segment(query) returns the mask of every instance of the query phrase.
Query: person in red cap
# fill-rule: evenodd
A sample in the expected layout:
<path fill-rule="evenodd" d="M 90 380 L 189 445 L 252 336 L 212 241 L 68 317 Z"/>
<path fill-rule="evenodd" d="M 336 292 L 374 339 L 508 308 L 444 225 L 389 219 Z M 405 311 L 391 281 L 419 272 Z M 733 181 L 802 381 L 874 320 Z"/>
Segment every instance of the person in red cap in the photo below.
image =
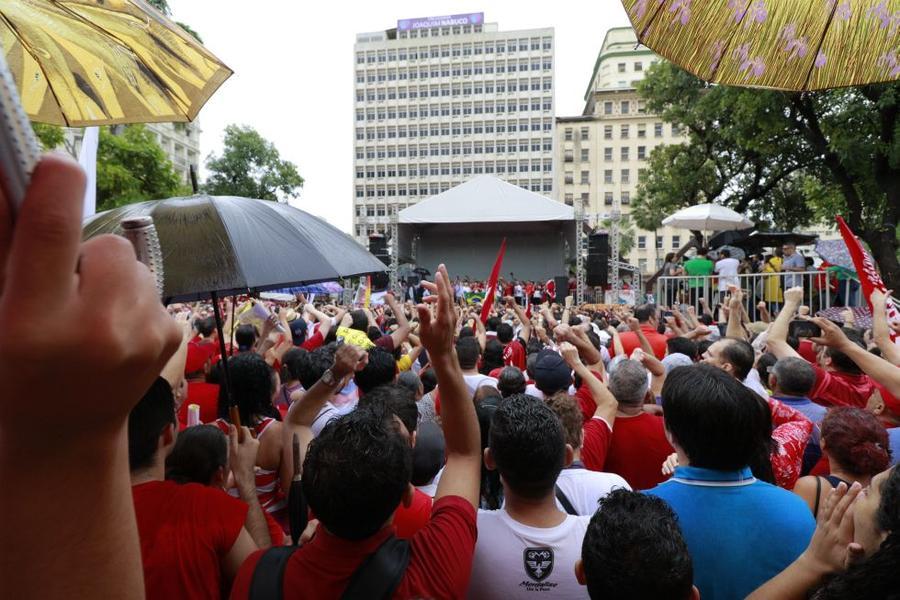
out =
<path fill-rule="evenodd" d="M 216 421 L 219 391 L 219 385 L 207 383 L 206 378 L 211 366 L 211 356 L 203 344 L 192 341 L 188 344 L 185 371 L 185 378 L 187 382 L 187 397 L 178 410 L 178 418 L 181 429 L 187 425 L 187 413 L 189 404 L 197 404 L 200 408 L 200 422 L 205 423 Z"/>

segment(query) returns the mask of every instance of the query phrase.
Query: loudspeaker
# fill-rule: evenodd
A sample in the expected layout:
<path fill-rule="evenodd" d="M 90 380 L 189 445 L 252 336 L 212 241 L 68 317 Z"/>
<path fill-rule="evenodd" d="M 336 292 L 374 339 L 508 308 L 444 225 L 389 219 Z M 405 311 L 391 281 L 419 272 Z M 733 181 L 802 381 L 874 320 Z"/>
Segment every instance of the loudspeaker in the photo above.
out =
<path fill-rule="evenodd" d="M 389 285 L 389 276 L 387 272 L 376 272 L 371 275 L 371 279 L 372 287 L 373 291 L 381 291 L 387 289 Z"/>
<path fill-rule="evenodd" d="M 568 295 L 569 279 L 565 276 L 554 276 L 556 297 L 555 302 L 560 304 L 564 304 L 566 296 Z"/>
<path fill-rule="evenodd" d="M 588 241 L 588 252 L 586 260 L 586 284 L 591 287 L 601 286 L 606 287 L 608 283 L 609 255 L 610 251 L 608 234 L 604 233 L 594 233 L 589 236 Z"/>
<path fill-rule="evenodd" d="M 382 234 L 373 234 L 369 236 L 369 252 L 386 265 L 390 265 L 390 259 L 387 244 L 387 238 Z"/>

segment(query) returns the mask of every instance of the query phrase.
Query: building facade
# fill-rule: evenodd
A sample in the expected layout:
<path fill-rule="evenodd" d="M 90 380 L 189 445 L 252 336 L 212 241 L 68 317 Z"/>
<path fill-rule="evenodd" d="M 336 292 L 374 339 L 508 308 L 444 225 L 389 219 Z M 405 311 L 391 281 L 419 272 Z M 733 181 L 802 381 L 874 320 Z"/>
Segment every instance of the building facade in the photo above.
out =
<path fill-rule="evenodd" d="M 521 187 L 550 196 L 553 187 L 554 95 L 554 32 L 552 28 L 500 32 L 497 23 L 484 23 L 482 12 L 473 14 L 400 20 L 394 29 L 357 35 L 354 50 L 354 82 L 353 235 L 363 244 L 371 233 L 388 233 L 392 214 L 420 200 L 442 192 L 480 174 L 492 174 Z"/>
<path fill-rule="evenodd" d="M 585 108 L 582 115 L 556 119 L 556 199 L 572 206 L 580 203 L 591 226 L 607 229 L 614 210 L 627 217 L 631 211 L 631 204 L 636 196 L 638 183 L 646 170 L 650 153 L 656 146 L 680 142 L 683 136 L 677 127 L 648 112 L 635 87 L 651 64 L 661 59 L 647 47 L 639 44 L 631 27 L 609 29 L 601 48 L 585 96 Z M 648 275 L 660 268 L 666 254 L 677 250 L 690 239 L 690 231 L 664 227 L 655 232 L 641 230 L 632 224 L 629 229 L 634 235 L 633 249 L 621 257 Z"/>

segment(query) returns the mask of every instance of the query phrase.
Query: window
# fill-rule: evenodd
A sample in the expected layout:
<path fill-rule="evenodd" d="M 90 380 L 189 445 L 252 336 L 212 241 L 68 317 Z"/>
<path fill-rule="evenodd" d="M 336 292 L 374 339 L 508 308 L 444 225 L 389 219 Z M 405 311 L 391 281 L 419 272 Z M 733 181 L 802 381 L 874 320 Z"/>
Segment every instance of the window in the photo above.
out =
<path fill-rule="evenodd" d="M 613 193 L 611 192 L 605 192 L 604 195 L 604 205 L 609 206 L 613 205 Z"/>
<path fill-rule="evenodd" d="M 629 114 L 630 110 L 630 101 L 621 101 L 621 114 Z"/>
<path fill-rule="evenodd" d="M 659 138 L 663 137 L 663 124 L 661 123 L 655 123 L 654 126 L 654 137 Z"/>
<path fill-rule="evenodd" d="M 634 71 L 638 72 L 643 71 L 643 67 L 642 62 L 638 61 L 634 63 Z"/>
<path fill-rule="evenodd" d="M 574 182 L 574 176 L 573 172 L 569 171 L 565 171 L 565 178 L 564 180 L 565 184 L 573 184 Z"/>
<path fill-rule="evenodd" d="M 580 158 L 581 162 L 588 162 L 589 160 L 589 149 L 587 148 L 582 148 L 580 152 L 581 152 L 581 154 Z"/>
<path fill-rule="evenodd" d="M 638 124 L 637 127 L 637 137 L 640 138 L 646 138 L 646 124 Z"/>
<path fill-rule="evenodd" d="M 583 140 L 588 140 L 589 138 L 589 128 L 587 127 L 582 127 L 580 131 L 580 139 Z"/>
<path fill-rule="evenodd" d="M 643 274 L 647 272 L 648 263 L 647 259 L 642 258 L 638 260 L 638 266 L 640 270 Z"/>
<path fill-rule="evenodd" d="M 566 193 L 565 196 L 565 204 L 572 206 L 574 201 L 573 200 L 573 194 L 571 193 Z"/>
<path fill-rule="evenodd" d="M 656 249 L 663 249 L 664 244 L 664 240 L 663 236 L 656 236 Z"/>
<path fill-rule="evenodd" d="M 641 235 L 637 237 L 637 249 L 642 250 L 646 249 L 646 236 Z"/>
<path fill-rule="evenodd" d="M 604 127 L 604 139 L 612 139 L 613 137 L 613 126 L 611 125 L 607 125 L 605 126 Z"/>
<path fill-rule="evenodd" d="M 680 240 L 680 235 L 673 235 L 672 238 L 672 248 L 675 250 L 679 249 L 681 245 Z"/>
<path fill-rule="evenodd" d="M 571 150 L 566 150 L 564 154 L 564 162 L 569 163 L 573 162 L 574 159 L 573 154 Z"/>
<path fill-rule="evenodd" d="M 589 184 L 589 178 L 590 172 L 585 170 L 581 170 L 581 176 L 580 183 L 583 184 Z"/>
<path fill-rule="evenodd" d="M 677 136 L 681 135 L 681 128 L 680 126 L 676 124 L 672 124 L 671 128 L 673 136 Z"/>
<path fill-rule="evenodd" d="M 585 192 L 581 193 L 580 199 L 583 204 L 585 204 L 589 203 L 589 194 L 588 192 Z"/>
<path fill-rule="evenodd" d="M 607 184 L 612 184 L 613 182 L 613 170 L 609 169 L 610 170 L 604 170 L 604 183 Z"/>
<path fill-rule="evenodd" d="M 629 160 L 629 148 L 627 147 L 622 147 L 620 151 L 621 153 L 621 161 L 625 161 Z"/>
<path fill-rule="evenodd" d="M 604 103 L 604 114 L 605 114 L 609 115 L 613 113 L 613 102 L 609 101 L 605 102 Z"/>
<path fill-rule="evenodd" d="M 644 146 L 638 146 L 637 149 L 637 158 L 640 160 L 645 160 L 646 158 L 646 147 Z"/>
<path fill-rule="evenodd" d="M 607 161 L 612 161 L 613 159 L 613 148 L 611 147 L 608 147 L 604 148 L 604 160 Z"/>
<path fill-rule="evenodd" d="M 620 138 L 623 139 L 628 139 L 630 134 L 630 126 L 626 124 L 624 124 L 620 126 Z"/>
<path fill-rule="evenodd" d="M 625 205 L 629 205 L 630 203 L 630 192 L 626 191 L 623 191 L 621 195 L 621 204 Z"/>
<path fill-rule="evenodd" d="M 573 139 L 573 129 L 571 128 L 566 128 L 565 131 L 565 141 L 572 141 Z"/>
<path fill-rule="evenodd" d="M 628 169 L 622 169 L 620 175 L 620 180 L 622 184 L 630 184 L 630 170 Z"/>
<path fill-rule="evenodd" d="M 626 72 L 626 63 L 618 63 L 618 71 L 619 73 L 623 73 Z"/>

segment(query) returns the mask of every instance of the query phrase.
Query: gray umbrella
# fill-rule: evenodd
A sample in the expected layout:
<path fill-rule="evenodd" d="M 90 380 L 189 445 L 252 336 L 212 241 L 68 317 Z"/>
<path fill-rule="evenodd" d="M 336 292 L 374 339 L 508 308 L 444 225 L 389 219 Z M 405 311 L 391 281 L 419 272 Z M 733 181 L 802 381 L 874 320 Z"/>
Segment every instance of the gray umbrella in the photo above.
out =
<path fill-rule="evenodd" d="M 278 288 L 384 271 L 385 265 L 352 239 L 323 220 L 298 209 L 280 203 L 246 198 L 199 195 L 185 198 L 175 198 L 131 204 L 97 214 L 85 221 L 83 233 L 85 239 L 104 233 L 120 233 L 119 223 L 122 218 L 152 215 L 157 230 L 163 257 L 165 280 L 163 296 L 166 302 L 196 300 L 210 297 L 212 292 L 225 295 Z"/>

